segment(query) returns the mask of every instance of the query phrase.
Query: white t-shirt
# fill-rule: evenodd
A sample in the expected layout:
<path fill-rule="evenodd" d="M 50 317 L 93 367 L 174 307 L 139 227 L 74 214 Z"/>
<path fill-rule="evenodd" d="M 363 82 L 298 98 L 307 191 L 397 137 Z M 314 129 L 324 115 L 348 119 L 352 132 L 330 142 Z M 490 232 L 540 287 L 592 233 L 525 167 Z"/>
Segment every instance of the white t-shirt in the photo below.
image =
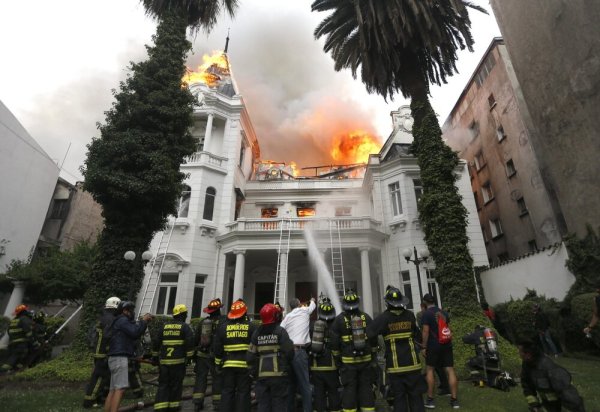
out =
<path fill-rule="evenodd" d="M 285 316 L 280 326 L 284 328 L 287 332 L 294 345 L 305 345 L 310 343 L 311 341 L 309 334 L 310 314 L 315 310 L 316 306 L 315 302 L 312 299 L 308 307 L 298 307 L 294 309 Z"/>

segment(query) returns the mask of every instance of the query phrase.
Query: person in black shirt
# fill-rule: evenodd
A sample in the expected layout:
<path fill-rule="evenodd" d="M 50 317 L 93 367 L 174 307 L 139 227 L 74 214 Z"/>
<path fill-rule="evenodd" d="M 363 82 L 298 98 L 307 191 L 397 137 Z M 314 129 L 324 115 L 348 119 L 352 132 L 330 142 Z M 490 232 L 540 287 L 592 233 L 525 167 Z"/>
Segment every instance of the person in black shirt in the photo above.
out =
<path fill-rule="evenodd" d="M 547 315 L 543 312 L 539 304 L 534 304 L 533 308 L 534 318 L 534 327 L 538 334 L 541 343 L 545 353 L 551 356 L 558 356 L 558 351 L 554 342 L 551 336 L 550 329 L 550 322 Z"/>

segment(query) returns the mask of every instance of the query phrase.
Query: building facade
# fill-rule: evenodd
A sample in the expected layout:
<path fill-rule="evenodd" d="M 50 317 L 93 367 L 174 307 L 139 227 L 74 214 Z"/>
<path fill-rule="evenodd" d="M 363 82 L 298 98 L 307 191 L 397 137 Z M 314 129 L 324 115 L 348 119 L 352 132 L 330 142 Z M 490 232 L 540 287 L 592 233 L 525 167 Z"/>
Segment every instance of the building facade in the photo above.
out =
<path fill-rule="evenodd" d="M 278 301 L 285 307 L 291 296 L 306 300 L 323 292 L 331 295 L 352 287 L 361 295 L 363 309 L 370 314 L 381 312 L 383 293 L 387 284 L 398 285 L 415 304 L 427 290 L 439 296 L 434 263 L 421 264 L 418 279 L 416 266 L 406 261 L 402 254 L 404 249 L 425 248 L 417 213 L 417 202 L 422 189 L 416 159 L 406 152 L 412 140 L 410 110 L 405 106 L 392 113 L 394 128 L 379 154 L 371 155 L 366 166 L 339 167 L 310 177 L 296 177 L 291 167 L 280 163 L 261 162 L 259 142 L 244 103 L 231 78 L 225 77 L 214 87 L 196 83 L 189 88 L 198 97 L 193 134 L 198 140 L 198 151 L 180 167 L 188 176 L 177 217 L 171 217 L 165 231 L 156 235 L 151 245 L 154 258 L 146 265 L 146 275 L 138 299 L 141 310 L 159 314 L 168 314 L 176 302 L 191 306 L 192 317 L 200 316 L 202 307 L 215 297 L 221 298 L 226 305 L 241 297 L 255 314 L 264 303 Z M 456 171 L 460 178 L 458 184 L 469 214 L 470 246 L 476 265 L 488 263 L 470 187 L 466 165 L 463 161 Z"/>
<path fill-rule="evenodd" d="M 488 257 L 491 263 L 502 262 L 559 242 L 566 233 L 566 226 L 558 204 L 554 202 L 542 175 L 537 155 L 531 142 L 532 130 L 530 114 L 502 38 L 496 38 L 492 42 L 443 126 L 443 133 L 448 145 L 468 162 L 472 192 L 469 196 L 475 200 Z"/>

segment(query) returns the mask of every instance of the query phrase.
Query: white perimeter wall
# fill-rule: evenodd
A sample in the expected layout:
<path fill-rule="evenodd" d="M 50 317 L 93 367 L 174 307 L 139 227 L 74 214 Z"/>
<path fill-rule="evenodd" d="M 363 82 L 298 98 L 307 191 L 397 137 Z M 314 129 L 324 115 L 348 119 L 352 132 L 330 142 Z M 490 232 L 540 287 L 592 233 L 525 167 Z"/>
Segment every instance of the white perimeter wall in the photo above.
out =
<path fill-rule="evenodd" d="M 562 244 L 557 248 L 549 248 L 504 265 L 487 270 L 481 274 L 482 284 L 487 302 L 492 305 L 508 301 L 512 298 L 516 299 L 524 297 L 528 289 L 535 289 L 539 295 L 544 295 L 548 298 L 554 298 L 562 300 L 575 280 L 574 275 L 566 268 L 565 263 L 568 258 L 566 246 Z"/>

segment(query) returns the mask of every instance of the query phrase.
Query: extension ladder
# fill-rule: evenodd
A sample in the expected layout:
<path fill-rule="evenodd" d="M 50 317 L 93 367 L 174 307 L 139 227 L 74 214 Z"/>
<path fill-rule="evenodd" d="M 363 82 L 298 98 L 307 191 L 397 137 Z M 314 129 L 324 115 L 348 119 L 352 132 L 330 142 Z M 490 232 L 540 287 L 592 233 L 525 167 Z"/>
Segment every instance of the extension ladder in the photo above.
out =
<path fill-rule="evenodd" d="M 331 253 L 331 272 L 336 290 L 340 298 L 343 298 L 345 291 L 345 287 L 343 265 L 343 258 L 341 240 L 340 225 L 338 220 L 329 220 L 330 247 Z"/>
<path fill-rule="evenodd" d="M 280 222 L 280 238 L 278 252 L 274 298 L 273 302 L 279 302 L 281 307 L 285 308 L 287 304 L 288 274 L 288 263 L 290 247 L 291 229 L 291 219 L 282 219 Z"/>

